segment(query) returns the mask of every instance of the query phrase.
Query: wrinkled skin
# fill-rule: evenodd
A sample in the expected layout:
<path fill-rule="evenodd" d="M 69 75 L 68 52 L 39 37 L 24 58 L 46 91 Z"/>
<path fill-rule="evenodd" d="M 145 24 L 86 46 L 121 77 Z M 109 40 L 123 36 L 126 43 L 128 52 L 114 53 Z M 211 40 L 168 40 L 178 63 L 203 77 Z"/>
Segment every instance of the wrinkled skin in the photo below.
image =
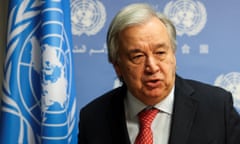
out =
<path fill-rule="evenodd" d="M 153 105 L 159 102 L 165 98 L 169 94 L 171 90 L 174 85 L 175 80 L 176 64 L 176 60 L 175 53 L 171 46 L 170 39 L 165 26 L 159 19 L 154 17 L 145 23 L 128 27 L 122 31 L 119 35 L 119 41 L 120 45 L 119 50 L 119 58 L 118 62 L 114 64 L 115 71 L 119 77 L 121 77 L 126 84 L 129 90 L 134 96 L 147 105 Z"/>

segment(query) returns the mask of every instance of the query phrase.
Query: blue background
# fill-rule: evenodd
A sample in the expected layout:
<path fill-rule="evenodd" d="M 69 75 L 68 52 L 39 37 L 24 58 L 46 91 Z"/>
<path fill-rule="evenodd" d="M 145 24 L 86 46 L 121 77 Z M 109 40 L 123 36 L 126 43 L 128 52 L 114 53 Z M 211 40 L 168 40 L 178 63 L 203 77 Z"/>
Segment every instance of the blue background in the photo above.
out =
<path fill-rule="evenodd" d="M 114 15 L 122 8 L 130 3 L 141 2 L 145 2 L 153 5 L 158 11 L 163 12 L 166 5 L 170 2 L 177 2 L 181 1 L 186 3 L 191 2 L 195 3 L 200 2 L 205 8 L 207 16 L 205 25 L 198 34 L 190 36 L 186 34 L 178 35 L 177 38 L 178 43 L 176 57 L 177 55 L 177 73 L 184 78 L 194 79 L 200 81 L 213 85 L 215 84 L 215 80 L 221 75 L 226 75 L 234 72 L 236 74 L 230 83 L 232 83 L 235 89 L 238 88 L 238 93 L 234 93 L 235 99 L 240 101 L 240 76 L 240 65 L 239 60 L 240 48 L 239 44 L 240 40 L 239 34 L 240 30 L 240 20 L 239 16 L 240 10 L 239 8 L 240 4 L 240 0 L 226 0 L 216 1 L 198 0 L 200 1 L 192 0 L 146 0 L 127 0 L 117 1 L 103 0 L 99 1 L 93 0 L 72 0 L 72 6 L 79 6 L 79 10 L 95 5 L 97 10 L 96 1 L 102 4 L 106 13 L 106 17 L 104 25 L 96 34 L 90 35 L 83 32 L 85 29 L 82 27 L 82 34 L 79 35 L 73 34 L 73 42 L 74 48 L 82 49 L 85 45 L 86 47 L 85 52 L 74 52 L 75 76 L 76 80 L 78 104 L 79 109 L 87 103 L 97 97 L 110 90 L 114 87 L 114 81 L 117 79 L 114 71 L 112 65 L 108 63 L 106 45 L 106 37 L 107 29 Z M 200 46 L 208 46 L 208 53 L 200 53 Z M 184 53 L 182 49 L 184 45 L 189 47 L 189 53 Z M 84 14 L 93 13 L 92 9 L 86 9 Z M 89 53 L 93 50 L 98 51 L 98 53 Z M 96 17 L 99 16 L 99 13 L 94 13 Z M 236 106 L 236 107 L 240 113 L 240 107 Z M 96 22 L 89 17 L 92 23 Z M 71 12 L 76 15 L 76 10 Z M 239 101 L 235 101 L 236 104 Z"/>

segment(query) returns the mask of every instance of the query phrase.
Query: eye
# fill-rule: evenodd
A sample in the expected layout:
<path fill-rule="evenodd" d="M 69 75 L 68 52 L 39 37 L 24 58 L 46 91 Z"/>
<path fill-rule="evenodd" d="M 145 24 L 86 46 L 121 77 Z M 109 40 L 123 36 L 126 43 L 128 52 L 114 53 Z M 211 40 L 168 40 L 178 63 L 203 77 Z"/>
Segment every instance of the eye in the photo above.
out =
<path fill-rule="evenodd" d="M 166 54 L 166 51 L 164 50 L 158 50 L 160 51 L 156 51 L 155 54 L 158 56 L 162 56 Z"/>
<path fill-rule="evenodd" d="M 164 59 L 167 53 L 167 51 L 163 50 L 158 50 L 160 51 L 156 51 L 155 54 L 156 58 L 160 59 L 160 60 Z"/>
<path fill-rule="evenodd" d="M 133 54 L 130 58 L 131 61 L 135 64 L 139 64 L 143 62 L 144 62 L 145 58 L 145 55 L 140 53 L 136 53 L 138 54 Z"/>
<path fill-rule="evenodd" d="M 166 53 L 166 51 L 157 51 L 156 54 L 158 55 L 162 55 Z"/>

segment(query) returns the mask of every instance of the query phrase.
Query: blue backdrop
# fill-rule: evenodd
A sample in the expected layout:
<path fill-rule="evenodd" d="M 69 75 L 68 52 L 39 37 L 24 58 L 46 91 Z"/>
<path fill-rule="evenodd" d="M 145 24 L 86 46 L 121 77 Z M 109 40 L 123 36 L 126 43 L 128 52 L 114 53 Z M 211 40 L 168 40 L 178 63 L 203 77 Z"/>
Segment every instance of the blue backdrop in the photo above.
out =
<path fill-rule="evenodd" d="M 177 73 L 183 77 L 197 80 L 222 87 L 232 92 L 234 99 L 234 105 L 240 113 L 240 65 L 239 60 L 240 48 L 239 44 L 240 20 L 238 15 L 240 12 L 239 8 L 240 4 L 240 0 L 223 0 L 219 1 L 197 0 L 125 0 L 121 1 L 99 0 L 72 0 L 71 9 L 72 33 L 73 37 L 75 70 L 78 101 L 78 105 L 79 109 L 90 101 L 118 85 L 117 78 L 111 64 L 108 63 L 107 58 L 106 37 L 107 29 L 114 15 L 123 7 L 131 3 L 140 2 L 146 2 L 154 6 L 158 11 L 166 14 L 174 23 L 177 29 L 177 39 L 178 43 L 177 52 Z"/>

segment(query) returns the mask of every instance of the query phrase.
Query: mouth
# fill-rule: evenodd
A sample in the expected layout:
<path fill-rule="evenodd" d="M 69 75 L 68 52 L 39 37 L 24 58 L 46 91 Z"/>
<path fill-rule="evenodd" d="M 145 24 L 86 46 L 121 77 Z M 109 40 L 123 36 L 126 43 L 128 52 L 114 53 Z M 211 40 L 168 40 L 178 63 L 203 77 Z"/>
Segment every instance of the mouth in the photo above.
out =
<path fill-rule="evenodd" d="M 157 79 L 152 79 L 154 80 L 149 80 L 145 82 L 145 84 L 148 88 L 152 89 L 160 87 L 161 83 L 162 83 L 161 80 Z"/>

